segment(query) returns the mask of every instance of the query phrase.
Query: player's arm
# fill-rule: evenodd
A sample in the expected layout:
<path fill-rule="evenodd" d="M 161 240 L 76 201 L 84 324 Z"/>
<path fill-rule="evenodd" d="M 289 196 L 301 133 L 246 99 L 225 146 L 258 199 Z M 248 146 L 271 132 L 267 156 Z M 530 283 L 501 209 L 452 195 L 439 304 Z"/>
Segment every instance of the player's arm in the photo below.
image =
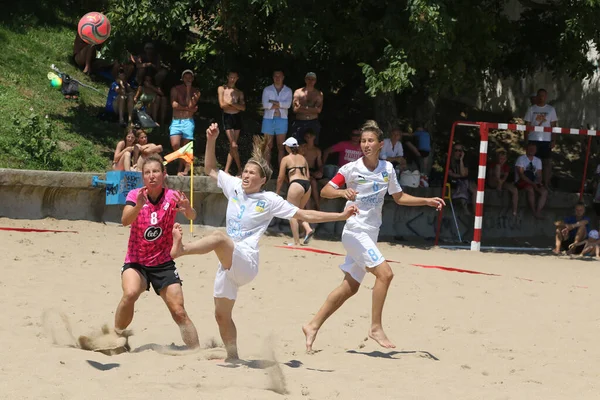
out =
<path fill-rule="evenodd" d="M 344 198 L 347 200 L 352 201 L 356 200 L 357 192 L 353 189 L 349 188 L 345 189 L 340 189 L 345 183 L 345 177 L 339 172 L 330 182 L 323 187 L 320 193 L 321 197 L 329 199 L 340 198 Z"/>
<path fill-rule="evenodd" d="M 393 194 L 392 196 L 397 205 L 412 206 L 428 206 L 439 209 L 446 204 L 442 199 L 438 197 L 428 198 L 412 196 L 402 191 Z"/>
<path fill-rule="evenodd" d="M 209 176 L 216 180 L 218 179 L 218 173 L 215 146 L 216 148 L 216 141 L 218 137 L 219 133 L 218 123 L 213 123 L 206 129 L 207 139 L 205 153 L 205 173 Z"/>
<path fill-rule="evenodd" d="M 123 226 L 128 226 L 135 221 L 140 211 L 146 202 L 147 198 L 147 191 L 146 187 L 142 187 L 137 193 L 135 204 L 130 201 L 128 201 L 123 210 L 122 217 L 121 221 Z"/>
<path fill-rule="evenodd" d="M 358 209 L 355 205 L 351 205 L 346 207 L 343 212 L 339 213 L 332 213 L 313 210 L 298 209 L 298 210 L 294 216 L 294 218 L 302 220 L 311 223 L 322 223 L 336 221 L 340 221 L 347 220 L 351 216 L 358 213 Z"/>

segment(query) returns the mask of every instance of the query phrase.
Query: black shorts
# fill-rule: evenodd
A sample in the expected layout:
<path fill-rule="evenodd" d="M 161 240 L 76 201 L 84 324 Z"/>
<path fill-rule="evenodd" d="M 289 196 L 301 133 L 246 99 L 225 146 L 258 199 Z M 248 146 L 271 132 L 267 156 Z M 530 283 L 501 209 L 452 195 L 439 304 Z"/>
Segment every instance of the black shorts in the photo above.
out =
<path fill-rule="evenodd" d="M 574 238 L 569 237 L 561 242 L 561 251 L 567 251 L 569 250 L 569 246 L 574 243 Z M 572 254 L 580 254 L 583 250 L 585 246 L 583 243 L 582 245 L 576 246 L 573 250 Z"/>
<path fill-rule="evenodd" d="M 223 122 L 224 130 L 242 130 L 242 120 L 241 113 L 233 114 L 223 113 L 223 117 L 222 118 Z"/>
<path fill-rule="evenodd" d="M 127 269 L 132 268 L 139 272 L 146 281 L 147 286 L 146 290 L 149 291 L 151 283 L 156 294 L 159 295 L 161 290 L 172 284 L 178 284 L 183 285 L 175 265 L 174 260 L 160 265 L 150 267 L 135 263 L 125 263 L 121 270 L 121 274 Z"/>
<path fill-rule="evenodd" d="M 315 134 L 315 144 L 317 144 L 320 131 L 321 131 L 321 125 L 318 119 L 312 120 L 296 120 L 292 123 L 291 132 L 291 136 L 297 140 L 299 144 L 305 144 L 304 135 L 308 130 L 312 130 Z"/>
<path fill-rule="evenodd" d="M 533 143 L 535 144 L 537 149 L 536 152 L 535 156 L 541 159 L 547 159 L 551 158 L 552 152 L 551 146 L 551 142 L 549 141 L 529 141 L 529 143 Z"/>

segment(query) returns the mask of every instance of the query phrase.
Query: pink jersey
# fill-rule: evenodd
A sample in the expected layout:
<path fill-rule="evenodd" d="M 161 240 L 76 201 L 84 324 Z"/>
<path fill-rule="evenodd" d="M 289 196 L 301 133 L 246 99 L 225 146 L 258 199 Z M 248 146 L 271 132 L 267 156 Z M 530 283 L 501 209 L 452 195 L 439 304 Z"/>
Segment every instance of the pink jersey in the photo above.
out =
<path fill-rule="evenodd" d="M 157 266 L 168 262 L 172 260 L 170 253 L 173 244 L 172 231 L 177 211 L 175 191 L 168 189 L 164 189 L 163 193 L 155 205 L 148 200 L 143 206 L 134 222 L 131 225 L 127 254 L 125 259 L 125 263 L 138 263 L 148 267 Z M 126 204 L 136 206 L 137 196 L 140 188 L 130 191 L 126 199 Z"/>
<path fill-rule="evenodd" d="M 340 167 L 345 165 L 350 162 L 356 161 L 358 159 L 363 156 L 360 144 L 355 144 L 350 141 L 343 141 L 339 142 L 331 147 L 330 152 L 335 152 L 339 153 L 338 160 L 338 166 Z"/>

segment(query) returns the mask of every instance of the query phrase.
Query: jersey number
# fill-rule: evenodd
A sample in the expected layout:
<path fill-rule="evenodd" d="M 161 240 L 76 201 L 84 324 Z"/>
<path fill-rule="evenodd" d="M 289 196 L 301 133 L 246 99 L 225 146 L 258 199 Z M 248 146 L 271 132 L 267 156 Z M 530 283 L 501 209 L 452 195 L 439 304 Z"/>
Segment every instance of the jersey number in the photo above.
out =
<path fill-rule="evenodd" d="M 377 261 L 379 259 L 379 255 L 372 249 L 369 249 L 367 252 L 373 261 Z"/>
<path fill-rule="evenodd" d="M 238 215 L 237 216 L 238 219 L 242 219 L 242 217 L 244 213 L 246 208 L 245 205 L 243 205 L 240 207 L 240 211 Z"/>
<path fill-rule="evenodd" d="M 157 216 L 157 212 L 152 212 L 150 216 L 150 222 L 152 225 L 156 225 L 158 223 Z"/>

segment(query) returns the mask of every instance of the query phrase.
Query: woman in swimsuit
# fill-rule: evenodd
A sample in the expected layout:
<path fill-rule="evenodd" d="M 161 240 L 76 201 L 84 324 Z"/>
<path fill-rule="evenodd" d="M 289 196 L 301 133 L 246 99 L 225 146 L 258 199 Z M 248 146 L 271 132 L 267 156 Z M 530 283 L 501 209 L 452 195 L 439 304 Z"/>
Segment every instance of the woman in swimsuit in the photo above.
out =
<path fill-rule="evenodd" d="M 299 144 L 295 138 L 290 137 L 283 143 L 288 154 L 281 161 L 277 182 L 276 193 L 280 193 L 282 186 L 287 177 L 289 184 L 287 198 L 288 202 L 303 210 L 310 198 L 311 190 L 310 178 L 307 161 L 303 155 L 299 154 Z M 300 246 L 299 233 L 299 225 L 297 219 L 293 218 L 289 220 L 295 246 Z M 304 245 L 308 244 L 314 232 L 307 222 L 301 221 L 302 225 L 305 231 Z"/>
<path fill-rule="evenodd" d="M 130 171 L 132 168 L 132 160 L 136 160 L 138 156 L 137 137 L 136 139 L 134 128 L 128 127 L 125 133 L 123 140 L 119 141 L 116 147 L 114 154 L 112 168 L 113 170 Z"/>

